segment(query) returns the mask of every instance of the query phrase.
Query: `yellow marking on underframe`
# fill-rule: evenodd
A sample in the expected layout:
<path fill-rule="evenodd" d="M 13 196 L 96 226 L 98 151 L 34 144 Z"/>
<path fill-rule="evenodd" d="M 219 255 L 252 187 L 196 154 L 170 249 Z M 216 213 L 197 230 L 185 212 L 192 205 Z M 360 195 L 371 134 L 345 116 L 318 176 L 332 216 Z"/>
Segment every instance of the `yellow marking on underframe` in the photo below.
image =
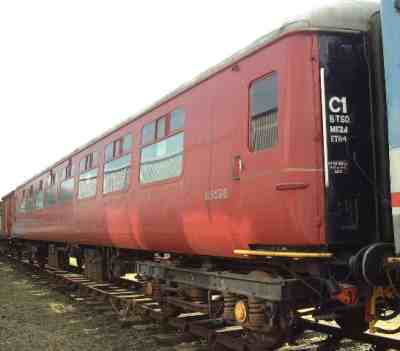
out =
<path fill-rule="evenodd" d="M 275 251 L 253 250 L 246 250 L 236 249 L 233 253 L 237 255 L 250 256 L 275 257 L 291 258 L 295 259 L 306 258 L 329 258 L 333 257 L 333 254 L 329 252 L 307 252 L 285 251 Z"/>

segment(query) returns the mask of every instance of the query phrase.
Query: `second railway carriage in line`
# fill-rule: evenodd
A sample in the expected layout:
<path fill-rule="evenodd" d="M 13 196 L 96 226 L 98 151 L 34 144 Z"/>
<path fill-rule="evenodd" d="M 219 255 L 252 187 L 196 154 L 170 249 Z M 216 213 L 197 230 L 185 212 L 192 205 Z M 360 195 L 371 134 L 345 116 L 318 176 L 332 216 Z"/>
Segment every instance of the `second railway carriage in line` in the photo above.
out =
<path fill-rule="evenodd" d="M 221 293 L 223 318 L 236 321 L 253 332 L 272 338 L 276 345 L 286 339 L 294 324 L 297 308 L 314 306 L 319 317 L 333 316 L 343 328 L 352 333 L 365 331 L 387 309 L 399 311 L 387 273 L 397 275 L 396 266 L 388 265 L 387 257 L 394 255 L 393 221 L 391 212 L 388 137 L 384 88 L 382 39 L 379 9 L 376 3 L 348 1 L 338 5 L 315 10 L 308 15 L 286 24 L 189 82 L 143 111 L 80 148 L 16 189 L 11 198 L 5 199 L 5 205 L 14 203 L 14 220 L 8 230 L 14 252 L 64 268 L 69 256 L 77 256 L 81 267 L 89 275 L 96 272 L 94 279 L 111 278 L 133 270 L 153 284 L 179 292 L 177 296 L 204 296 L 204 292 Z M 377 287 L 384 287 L 384 303 L 378 303 Z M 166 308 L 169 314 L 180 313 L 181 305 Z M 100 258 L 94 270 L 92 257 Z M 170 301 L 164 295 L 159 301 Z"/>

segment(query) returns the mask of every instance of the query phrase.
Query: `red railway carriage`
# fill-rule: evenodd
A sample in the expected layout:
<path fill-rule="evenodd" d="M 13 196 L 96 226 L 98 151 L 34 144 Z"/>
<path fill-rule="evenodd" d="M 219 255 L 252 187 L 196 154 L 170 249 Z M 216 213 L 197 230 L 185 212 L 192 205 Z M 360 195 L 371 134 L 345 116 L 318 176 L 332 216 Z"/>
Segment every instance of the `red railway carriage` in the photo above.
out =
<path fill-rule="evenodd" d="M 78 243 L 157 251 L 169 251 L 203 255 L 232 256 L 235 248 L 246 248 L 253 243 L 277 245 L 322 245 L 327 243 L 324 228 L 324 194 L 321 140 L 321 122 L 318 39 L 315 33 L 296 32 L 272 42 L 207 79 L 172 98 L 72 155 L 64 161 L 17 189 L 18 202 L 33 201 L 32 210 L 18 212 L 15 234 L 26 239 L 54 241 L 70 241 Z M 84 169 L 79 164 L 89 155 L 95 155 L 90 164 Z M 121 173 L 126 178 L 124 186 L 120 190 L 119 178 Z M 52 188 L 56 188 L 53 205 L 45 201 L 46 196 L 53 202 Z M 63 187 L 69 188 L 68 199 L 63 199 Z M 264 94 L 271 94 L 271 101 L 260 101 Z M 80 196 L 83 187 L 91 188 L 90 193 Z M 260 132 L 263 128 L 268 129 L 264 135 Z M 93 180 L 82 180 L 91 176 Z M 122 172 L 118 167 L 126 167 Z M 266 112 L 269 120 L 263 117 Z"/>
<path fill-rule="evenodd" d="M 390 317 L 400 313 L 400 303 L 395 293 L 400 259 L 394 256 L 394 238 L 390 186 L 398 177 L 389 171 L 388 142 L 388 125 L 385 113 L 382 40 L 379 9 L 375 3 L 353 1 L 314 11 L 308 16 L 286 24 L 180 88 L 137 115 L 84 146 L 16 189 L 14 194 L 5 198 L 7 231 L 12 237 L 11 246 L 18 255 L 24 254 L 40 263 L 68 270 L 68 257 L 77 257 L 79 267 L 91 280 L 114 279 L 127 272 L 136 272 L 148 285 L 167 316 L 177 315 L 185 309 L 195 309 L 193 298 L 200 299 L 214 317 L 241 324 L 245 329 L 276 346 L 298 329 L 296 323 L 299 308 L 315 306 L 314 315 L 320 319 L 334 319 L 351 334 L 361 333 L 390 311 Z"/>

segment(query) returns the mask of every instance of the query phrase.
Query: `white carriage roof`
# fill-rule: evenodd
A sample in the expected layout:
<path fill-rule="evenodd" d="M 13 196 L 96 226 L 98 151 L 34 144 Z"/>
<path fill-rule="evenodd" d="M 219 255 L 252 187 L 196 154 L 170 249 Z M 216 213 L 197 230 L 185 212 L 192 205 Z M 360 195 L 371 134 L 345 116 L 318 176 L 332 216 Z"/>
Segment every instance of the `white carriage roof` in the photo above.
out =
<path fill-rule="evenodd" d="M 246 47 L 216 65 L 201 73 L 194 78 L 163 97 L 141 111 L 131 116 L 107 131 L 74 151 L 70 154 L 47 169 L 34 177 L 19 187 L 24 186 L 36 178 L 51 170 L 53 168 L 69 159 L 76 154 L 82 151 L 114 132 L 155 109 L 164 103 L 174 98 L 213 76 L 217 73 L 229 67 L 235 63 L 254 53 L 263 47 L 289 33 L 301 31 L 360 32 L 364 32 L 368 30 L 368 24 L 371 16 L 379 10 L 379 5 L 377 2 L 357 0 L 341 0 L 312 10 L 306 14 L 298 17 L 286 22 L 279 28 L 261 37 Z"/>

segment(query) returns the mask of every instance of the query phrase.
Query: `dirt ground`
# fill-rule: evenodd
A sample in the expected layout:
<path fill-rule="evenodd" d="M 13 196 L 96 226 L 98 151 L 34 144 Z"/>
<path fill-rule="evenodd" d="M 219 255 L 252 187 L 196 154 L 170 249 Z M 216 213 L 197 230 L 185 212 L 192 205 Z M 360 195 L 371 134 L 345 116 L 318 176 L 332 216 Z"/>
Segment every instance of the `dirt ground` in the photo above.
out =
<path fill-rule="evenodd" d="M 139 319 L 132 324 L 125 326 L 113 316 L 96 311 L 90 306 L 76 303 L 67 296 L 50 289 L 29 278 L 28 274 L 18 271 L 10 264 L 0 261 L 0 351 L 120 351 L 125 350 L 156 351 L 198 351 L 208 349 L 198 342 L 190 343 L 180 343 L 173 339 L 174 331 L 164 329 L 160 326 Z"/>

